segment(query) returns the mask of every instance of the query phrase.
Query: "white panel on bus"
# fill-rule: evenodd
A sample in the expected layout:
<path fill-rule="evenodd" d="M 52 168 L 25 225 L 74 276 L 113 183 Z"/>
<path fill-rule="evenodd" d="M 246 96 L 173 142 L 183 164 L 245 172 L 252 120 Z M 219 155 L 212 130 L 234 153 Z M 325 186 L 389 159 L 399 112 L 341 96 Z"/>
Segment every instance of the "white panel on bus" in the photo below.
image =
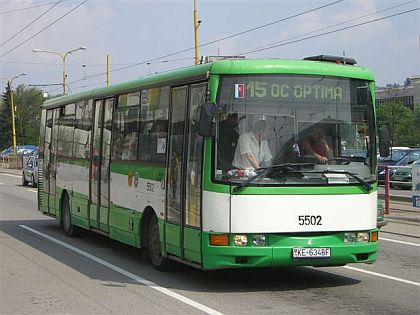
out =
<path fill-rule="evenodd" d="M 377 192 L 369 194 L 345 195 L 233 195 L 231 199 L 231 233 L 270 233 L 340 231 L 367 230 L 376 228 L 377 212 Z"/>
<path fill-rule="evenodd" d="M 230 195 L 228 194 L 218 193 L 206 191 L 203 191 L 202 200 L 202 208 L 203 231 L 209 232 L 210 231 L 216 232 L 229 233 L 230 199 Z"/>
<path fill-rule="evenodd" d="M 127 175 L 112 173 L 111 174 L 110 196 L 112 204 L 137 211 L 141 212 L 148 206 L 152 207 L 155 211 L 158 218 L 163 218 L 164 211 L 165 191 L 162 187 L 161 182 L 148 179 L 140 178 L 136 175 L 131 174 Z"/>

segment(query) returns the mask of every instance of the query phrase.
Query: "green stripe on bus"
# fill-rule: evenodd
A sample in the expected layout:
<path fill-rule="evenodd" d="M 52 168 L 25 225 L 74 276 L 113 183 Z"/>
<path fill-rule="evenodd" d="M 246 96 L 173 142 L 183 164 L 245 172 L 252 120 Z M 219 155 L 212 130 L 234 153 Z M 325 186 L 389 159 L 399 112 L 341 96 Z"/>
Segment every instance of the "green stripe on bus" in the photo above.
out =
<path fill-rule="evenodd" d="M 137 172 L 140 178 L 148 179 L 151 180 L 160 181 L 164 178 L 165 172 L 165 166 L 149 166 L 138 164 L 124 164 L 112 163 L 111 166 L 111 172 L 116 173 L 122 175 L 127 175 L 131 172 L 133 175 Z"/>

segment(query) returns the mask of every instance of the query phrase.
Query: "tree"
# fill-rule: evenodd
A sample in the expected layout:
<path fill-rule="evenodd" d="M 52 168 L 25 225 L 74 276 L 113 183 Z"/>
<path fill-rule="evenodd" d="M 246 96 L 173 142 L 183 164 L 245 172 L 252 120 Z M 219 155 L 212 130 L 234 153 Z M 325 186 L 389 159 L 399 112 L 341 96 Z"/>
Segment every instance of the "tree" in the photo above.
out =
<path fill-rule="evenodd" d="M 36 88 L 26 87 L 23 85 L 19 85 L 14 94 L 14 101 L 16 109 L 16 128 L 17 140 L 20 145 L 29 144 L 33 144 L 38 145 L 39 140 L 41 107 L 44 100 L 42 91 Z"/>
<path fill-rule="evenodd" d="M 44 98 L 41 90 L 34 88 L 28 88 L 23 85 L 19 85 L 13 93 L 14 98 L 15 114 L 16 137 L 17 145 L 33 144 L 37 145 L 39 141 L 40 121 L 40 116 L 41 108 Z M 5 92 L 2 95 L 3 105 L 0 114 L 0 150 L 7 148 L 12 145 L 12 120 L 11 113 L 10 90 L 8 85 Z"/>
<path fill-rule="evenodd" d="M 416 118 L 415 114 L 409 109 L 398 102 L 388 102 L 379 108 L 377 112 L 378 118 L 378 122 L 379 126 L 385 126 L 389 128 L 390 134 L 391 142 L 393 146 L 415 146 L 418 142 L 419 130 L 418 123 L 416 126 L 416 120 L 420 119 L 420 117 Z"/>
<path fill-rule="evenodd" d="M 2 95 L 2 100 L 3 104 L 2 108 L 0 112 L 0 150 L 7 148 L 12 145 L 12 125 L 11 110 L 10 93 L 10 89 L 7 83 L 6 90 Z"/>
<path fill-rule="evenodd" d="M 413 146 L 418 147 L 420 147 L 420 105 L 418 105 L 414 108 L 418 108 L 417 109 L 414 113 L 415 118 L 414 127 L 414 137 Z"/>

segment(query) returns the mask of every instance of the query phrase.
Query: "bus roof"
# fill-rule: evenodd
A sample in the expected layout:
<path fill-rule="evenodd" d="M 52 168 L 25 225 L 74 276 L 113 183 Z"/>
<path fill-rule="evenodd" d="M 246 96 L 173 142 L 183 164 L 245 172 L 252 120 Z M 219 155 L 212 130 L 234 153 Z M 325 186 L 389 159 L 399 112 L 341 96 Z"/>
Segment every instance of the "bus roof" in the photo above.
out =
<path fill-rule="evenodd" d="M 82 100 L 102 98 L 113 95 L 132 92 L 158 85 L 173 84 L 180 84 L 197 80 L 204 80 L 211 74 L 215 75 L 278 74 L 305 75 L 315 75 L 352 78 L 373 81 L 374 79 L 372 72 L 365 68 L 353 65 L 337 64 L 331 62 L 304 60 L 265 59 L 223 60 L 200 65 L 193 66 L 143 77 L 133 80 L 105 87 L 98 88 L 52 99 L 45 102 L 43 106 L 45 108 L 60 106 Z"/>

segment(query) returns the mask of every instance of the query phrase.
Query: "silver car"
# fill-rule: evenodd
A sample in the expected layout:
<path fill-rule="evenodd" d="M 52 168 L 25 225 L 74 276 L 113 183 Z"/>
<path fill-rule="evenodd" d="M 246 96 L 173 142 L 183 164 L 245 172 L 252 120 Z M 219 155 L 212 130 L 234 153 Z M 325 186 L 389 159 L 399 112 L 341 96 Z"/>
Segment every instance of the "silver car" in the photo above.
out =
<path fill-rule="evenodd" d="M 22 180 L 22 186 L 26 186 L 30 183 L 32 187 L 37 187 L 38 181 L 38 164 L 39 166 L 38 158 L 34 156 L 30 156 L 26 161 L 23 167 Z"/>
<path fill-rule="evenodd" d="M 412 165 L 420 165 L 420 159 L 419 159 L 409 165 L 408 167 L 397 169 L 391 177 L 390 176 L 391 181 L 395 181 L 396 182 L 391 182 L 390 185 L 392 187 L 397 187 L 411 189 L 412 187 Z"/>

